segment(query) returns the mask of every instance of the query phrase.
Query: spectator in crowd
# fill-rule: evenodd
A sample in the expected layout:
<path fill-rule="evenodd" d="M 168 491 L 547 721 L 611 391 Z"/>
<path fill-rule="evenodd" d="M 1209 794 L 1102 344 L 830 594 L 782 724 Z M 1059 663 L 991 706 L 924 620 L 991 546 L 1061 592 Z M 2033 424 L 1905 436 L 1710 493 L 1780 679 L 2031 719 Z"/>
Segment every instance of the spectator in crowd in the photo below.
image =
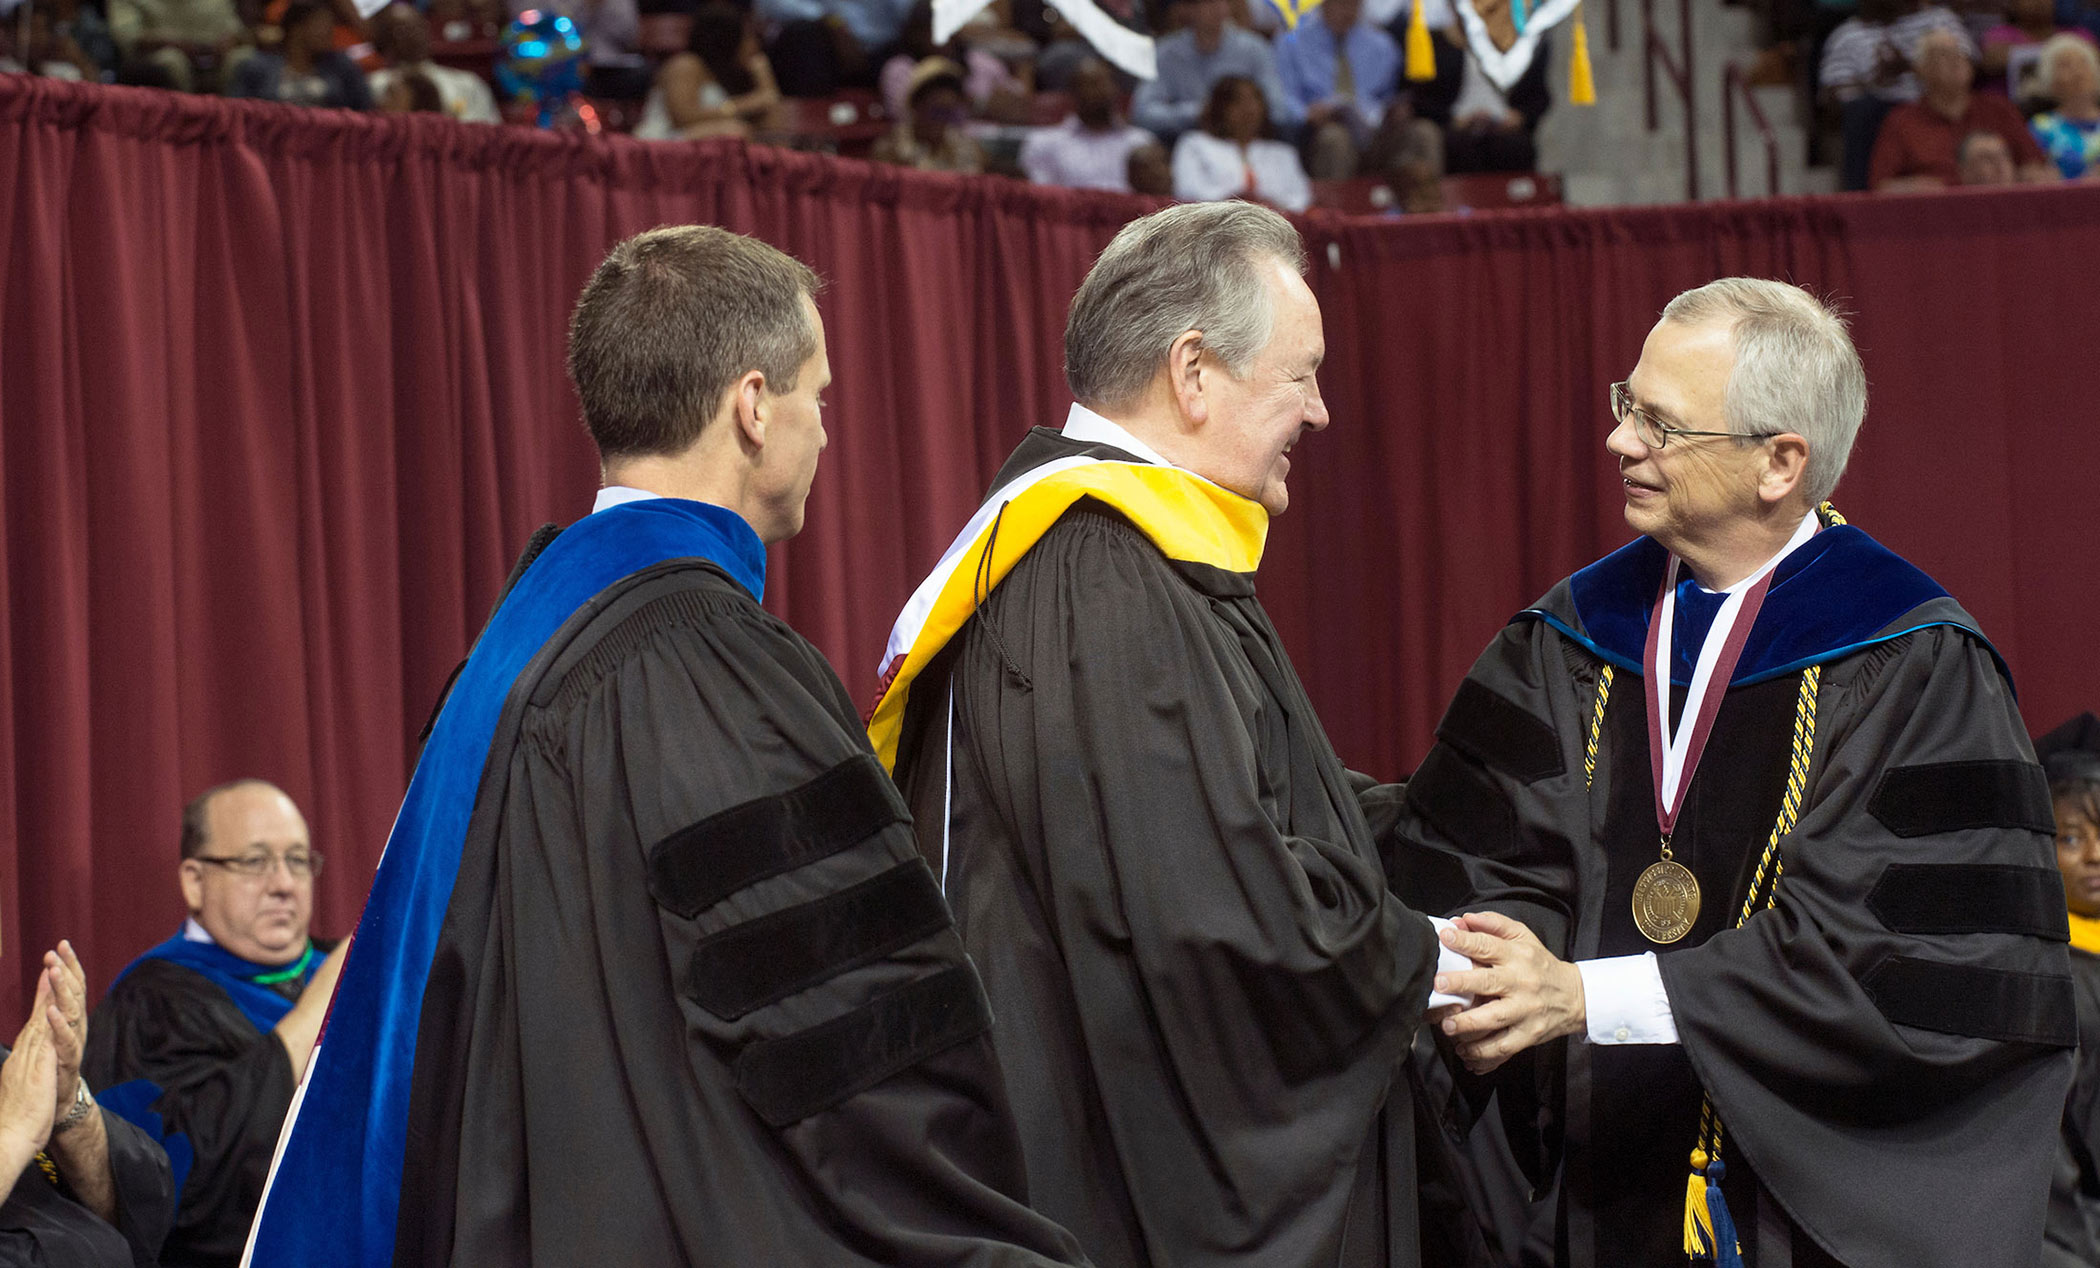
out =
<path fill-rule="evenodd" d="M 1362 20 L 1363 0 L 1324 0 L 1309 18 L 1275 36 L 1274 53 L 1278 76 L 1294 112 L 1303 120 L 1305 131 L 1303 146 L 1310 175 L 1318 179 L 1347 179 L 1355 175 L 1360 151 L 1383 120 L 1398 91 L 1402 63 L 1399 47 L 1388 33 Z"/>
<path fill-rule="evenodd" d="M 71 36 L 54 24 L 50 12 L 31 5 L 24 23 L 18 13 L 0 25 L 0 71 L 31 74 L 74 81 L 99 81 L 102 72 Z M 26 30 L 26 39 L 18 48 L 15 37 L 18 30 Z"/>
<path fill-rule="evenodd" d="M 1160 198 L 1173 197 L 1173 170 L 1170 157 L 1165 147 L 1156 141 L 1149 142 L 1130 151 L 1125 164 L 1130 192 Z"/>
<path fill-rule="evenodd" d="M 1131 189 L 1128 172 L 1131 152 L 1155 143 L 1150 133 L 1125 122 L 1118 113 L 1118 90 L 1110 67 L 1097 57 L 1084 60 L 1070 77 L 1074 112 L 1057 126 L 1035 130 L 1022 142 L 1019 164 L 1032 183 L 1125 192 Z"/>
<path fill-rule="evenodd" d="M 1034 96 L 1027 77 L 1016 74 L 1003 57 L 960 33 L 945 46 L 936 46 L 932 40 L 933 18 L 931 0 L 921 0 L 912 10 L 894 54 L 883 64 L 877 85 L 892 118 L 903 118 L 908 111 L 907 95 L 913 72 L 924 59 L 940 55 L 964 68 L 965 93 L 974 114 L 1009 122 L 1024 122 Z"/>
<path fill-rule="evenodd" d="M 693 13 L 687 49 L 664 62 L 634 134 L 641 139 L 671 139 L 726 135 L 742 136 L 780 103 L 781 94 L 752 16 L 727 0 L 707 0 Z"/>
<path fill-rule="evenodd" d="M 2036 115 L 2029 124 L 2043 152 L 2065 179 L 2083 179 L 2100 174 L 2100 58 L 2092 44 L 2070 34 L 2058 34 L 2045 43 L 2041 64 L 2042 76 L 2054 108 Z"/>
<path fill-rule="evenodd" d="M 1974 66 L 1970 49 L 1953 32 L 1931 31 L 1919 40 L 1915 69 L 1923 91 L 1919 101 L 1895 107 L 1883 123 L 1870 159 L 1869 186 L 1877 190 L 1932 188 L 1958 183 L 1957 142 L 1974 130 L 1992 131 L 2002 137 L 2013 157 L 2019 177 L 2025 181 L 2048 181 L 2057 177 L 2018 112 L 2005 99 L 1972 93 Z"/>
<path fill-rule="evenodd" d="M 335 22 L 332 10 L 320 0 L 292 0 L 283 17 L 281 46 L 278 51 L 259 51 L 238 66 L 227 91 L 229 96 L 261 99 L 302 106 L 368 110 L 374 105 L 365 77 L 346 55 L 332 47 Z"/>
<path fill-rule="evenodd" d="M 1133 121 L 1169 143 L 1197 124 L 1218 81 L 1227 76 L 1243 77 L 1256 84 L 1263 98 L 1267 118 L 1281 128 L 1295 129 L 1303 119 L 1280 81 L 1270 45 L 1257 34 L 1229 23 L 1229 0 L 1176 0 L 1176 16 L 1183 20 L 1182 28 L 1158 40 L 1156 48 L 1157 77 L 1139 86 L 1133 104 Z"/>
<path fill-rule="evenodd" d="M 169 1157 L 138 1127 L 97 1105 L 80 1065 L 88 1030 L 85 975 L 69 943 L 63 942 L 45 954 L 30 1014 L 0 1066 L 0 1177 L 7 1180 L 6 1200 L 0 1204 L 0 1263 L 58 1268 L 127 1268 L 155 1265 L 173 1215 L 175 1197 Z"/>
<path fill-rule="evenodd" d="M 1302 212 L 1312 204 L 1312 188 L 1295 147 L 1263 137 L 1266 118 L 1264 98 L 1254 80 L 1234 75 L 1219 79 L 1212 89 L 1197 129 L 1182 133 L 1173 153 L 1173 189 L 1175 197 L 1190 201 L 1212 201 L 1238 198 L 1263 203 L 1291 212 Z"/>
<path fill-rule="evenodd" d="M 178 880 L 189 914 L 182 931 L 126 966 L 94 1013 L 83 1069 L 96 1087 L 146 1079 L 161 1093 L 150 1105 L 171 1132 L 185 1132 L 195 1154 L 162 1262 L 173 1268 L 235 1265 L 240 1259 L 285 1115 L 318 1035 L 347 945 L 316 941 L 309 936 L 314 877 L 321 865 L 302 816 L 286 794 L 263 781 L 248 779 L 207 790 L 182 811 Z"/>
<path fill-rule="evenodd" d="M 768 50 L 783 93 L 792 97 L 826 97 L 844 86 L 873 86 L 876 70 L 898 42 L 912 0 L 755 0 L 755 14 L 776 31 Z"/>
<path fill-rule="evenodd" d="M 431 79 L 418 70 L 390 77 L 383 90 L 375 92 L 376 108 L 388 114 L 421 113 L 449 114 L 446 104 L 439 89 Z"/>
<path fill-rule="evenodd" d="M 119 63 L 119 55 L 102 5 L 86 3 L 81 0 L 46 0 L 32 9 L 49 18 L 53 40 L 68 51 L 63 56 L 82 71 L 83 78 L 97 81 L 109 79 Z"/>
<path fill-rule="evenodd" d="M 1956 158 L 1960 184 L 1966 186 L 2006 185 L 2016 183 L 2018 177 L 2012 154 L 2003 137 L 1993 131 L 1977 130 L 1966 134 L 1957 145 Z"/>
<path fill-rule="evenodd" d="M 1404 101 L 1389 109 L 1386 121 L 1364 153 L 1364 167 L 1386 177 L 1394 198 L 1393 210 L 1407 214 L 1445 211 L 1442 183 L 1446 170 L 1445 135 L 1434 122 L 1416 117 Z"/>
<path fill-rule="evenodd" d="M 962 128 L 969 115 L 962 68 L 946 58 L 928 58 L 914 70 L 907 92 L 908 115 L 876 143 L 871 157 L 876 161 L 927 170 L 974 173 L 984 171 L 985 156 L 981 147 Z"/>
<path fill-rule="evenodd" d="M 249 33 L 233 0 L 109 0 L 109 26 L 120 58 L 139 67 L 128 71 L 124 78 L 162 80 L 181 91 L 217 91 L 248 52 Z"/>
<path fill-rule="evenodd" d="M 1868 189 L 1870 159 L 1882 121 L 1895 105 L 1916 101 L 1921 90 L 1912 68 L 1920 40 L 1928 33 L 1942 30 L 1958 40 L 1971 57 L 1976 52 L 1966 27 L 1952 11 L 1937 4 L 1921 6 L 1917 0 L 1860 0 L 1858 14 L 1835 28 L 1824 46 L 1818 84 L 1823 100 L 1840 112 L 1843 143 L 1839 186 L 1846 190 Z"/>
<path fill-rule="evenodd" d="M 427 18 L 410 3 L 391 3 L 371 20 L 372 40 L 375 50 L 387 64 L 369 76 L 369 89 L 373 98 L 384 103 L 394 83 L 419 75 L 437 92 L 440 110 L 461 121 L 485 123 L 502 122 L 490 84 L 471 72 L 441 65 L 431 60 L 431 29 Z M 419 95 L 419 90 L 410 89 L 411 94 Z"/>
<path fill-rule="evenodd" d="M 1546 76 L 1552 57 L 1550 42 L 1542 38 L 1530 65 L 1505 94 L 1484 72 L 1455 23 L 1448 23 L 1432 43 L 1435 61 L 1435 79 L 1415 87 L 1412 94 L 1415 112 L 1444 129 L 1444 169 L 1452 173 L 1530 171 L 1537 166 L 1535 131 L 1552 102 Z M 1489 27 L 1512 22 L 1506 5 L 1499 7 Z"/>
<path fill-rule="evenodd" d="M 2100 1261 L 2100 1154 L 2100 755 L 2075 748 L 2046 756 L 2056 828 L 2056 857 L 2067 907 L 2071 946 L 2070 959 L 2080 1038 L 2078 1065 L 2064 1119 L 2064 1155 L 2052 1193 L 2044 1257 L 2045 1268 L 2080 1268 Z"/>
<path fill-rule="evenodd" d="M 1978 38 L 1981 51 L 1976 91 L 2006 96 L 2023 105 L 2044 95 L 2047 89 L 2038 71 L 2042 46 L 2054 35 L 2068 30 L 2090 44 L 2093 37 L 2080 29 L 2062 27 L 2056 22 L 2054 0 L 2006 0 L 2005 20 L 1987 27 Z"/>

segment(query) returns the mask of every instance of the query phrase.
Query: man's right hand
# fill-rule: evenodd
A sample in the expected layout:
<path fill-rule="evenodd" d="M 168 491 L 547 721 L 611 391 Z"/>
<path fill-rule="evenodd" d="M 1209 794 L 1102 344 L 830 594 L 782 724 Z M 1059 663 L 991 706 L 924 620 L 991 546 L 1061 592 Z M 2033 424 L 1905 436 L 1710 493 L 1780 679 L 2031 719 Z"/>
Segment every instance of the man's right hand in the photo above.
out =
<path fill-rule="evenodd" d="M 0 1173 L 10 1183 L 49 1140 L 56 1108 L 57 1058 L 45 1013 L 52 1003 L 48 981 L 41 978 L 29 1019 L 18 1034 L 11 1052 L 0 1066 Z"/>

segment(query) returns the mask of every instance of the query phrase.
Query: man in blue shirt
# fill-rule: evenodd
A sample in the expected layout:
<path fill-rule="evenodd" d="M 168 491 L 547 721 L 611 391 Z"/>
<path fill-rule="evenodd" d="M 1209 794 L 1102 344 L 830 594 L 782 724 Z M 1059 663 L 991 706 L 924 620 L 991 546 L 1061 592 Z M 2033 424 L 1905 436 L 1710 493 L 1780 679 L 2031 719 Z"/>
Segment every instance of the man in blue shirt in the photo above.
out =
<path fill-rule="evenodd" d="M 1137 89 L 1132 107 L 1132 121 L 1170 143 L 1195 125 L 1214 83 L 1228 75 L 1244 76 L 1260 86 L 1268 105 L 1270 122 L 1280 128 L 1295 129 L 1304 117 L 1279 80 L 1271 48 L 1260 36 L 1229 21 L 1229 0 L 1181 0 L 1184 26 L 1157 42 L 1157 76 Z"/>
<path fill-rule="evenodd" d="M 1391 35 L 1362 21 L 1362 0 L 1324 0 L 1311 18 L 1276 34 L 1274 52 L 1279 80 L 1306 125 L 1309 174 L 1316 179 L 1345 179 L 1354 174 L 1357 156 L 1366 138 L 1378 127 L 1399 86 L 1400 52 Z"/>

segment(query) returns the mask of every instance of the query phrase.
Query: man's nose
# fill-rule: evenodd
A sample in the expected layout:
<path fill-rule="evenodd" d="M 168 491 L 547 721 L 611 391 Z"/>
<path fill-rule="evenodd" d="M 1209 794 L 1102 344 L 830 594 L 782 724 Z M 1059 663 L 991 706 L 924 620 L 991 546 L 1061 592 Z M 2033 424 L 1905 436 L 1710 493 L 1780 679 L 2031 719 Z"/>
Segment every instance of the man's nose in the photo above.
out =
<path fill-rule="evenodd" d="M 1606 445 L 1608 452 L 1625 459 L 1637 461 L 1647 456 L 1650 451 L 1640 439 L 1635 429 L 1630 422 L 1618 422 L 1608 435 Z"/>

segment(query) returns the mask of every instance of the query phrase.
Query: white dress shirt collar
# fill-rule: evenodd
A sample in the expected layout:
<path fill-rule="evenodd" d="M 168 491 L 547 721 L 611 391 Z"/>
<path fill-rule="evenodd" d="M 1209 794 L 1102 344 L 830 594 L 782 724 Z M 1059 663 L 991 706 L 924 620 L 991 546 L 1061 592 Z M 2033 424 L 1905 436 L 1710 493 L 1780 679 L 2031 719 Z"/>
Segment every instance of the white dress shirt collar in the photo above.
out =
<path fill-rule="evenodd" d="M 626 503 L 644 500 L 657 499 L 662 495 L 627 486 L 607 486 L 599 490 L 592 509 L 593 513 Z"/>
<path fill-rule="evenodd" d="M 1074 440 L 1111 445 L 1153 465 L 1172 466 L 1176 465 L 1118 424 L 1076 402 L 1071 407 L 1061 434 Z"/>
<path fill-rule="evenodd" d="M 194 917 L 186 917 L 182 933 L 186 941 L 215 945 L 215 940 Z"/>

